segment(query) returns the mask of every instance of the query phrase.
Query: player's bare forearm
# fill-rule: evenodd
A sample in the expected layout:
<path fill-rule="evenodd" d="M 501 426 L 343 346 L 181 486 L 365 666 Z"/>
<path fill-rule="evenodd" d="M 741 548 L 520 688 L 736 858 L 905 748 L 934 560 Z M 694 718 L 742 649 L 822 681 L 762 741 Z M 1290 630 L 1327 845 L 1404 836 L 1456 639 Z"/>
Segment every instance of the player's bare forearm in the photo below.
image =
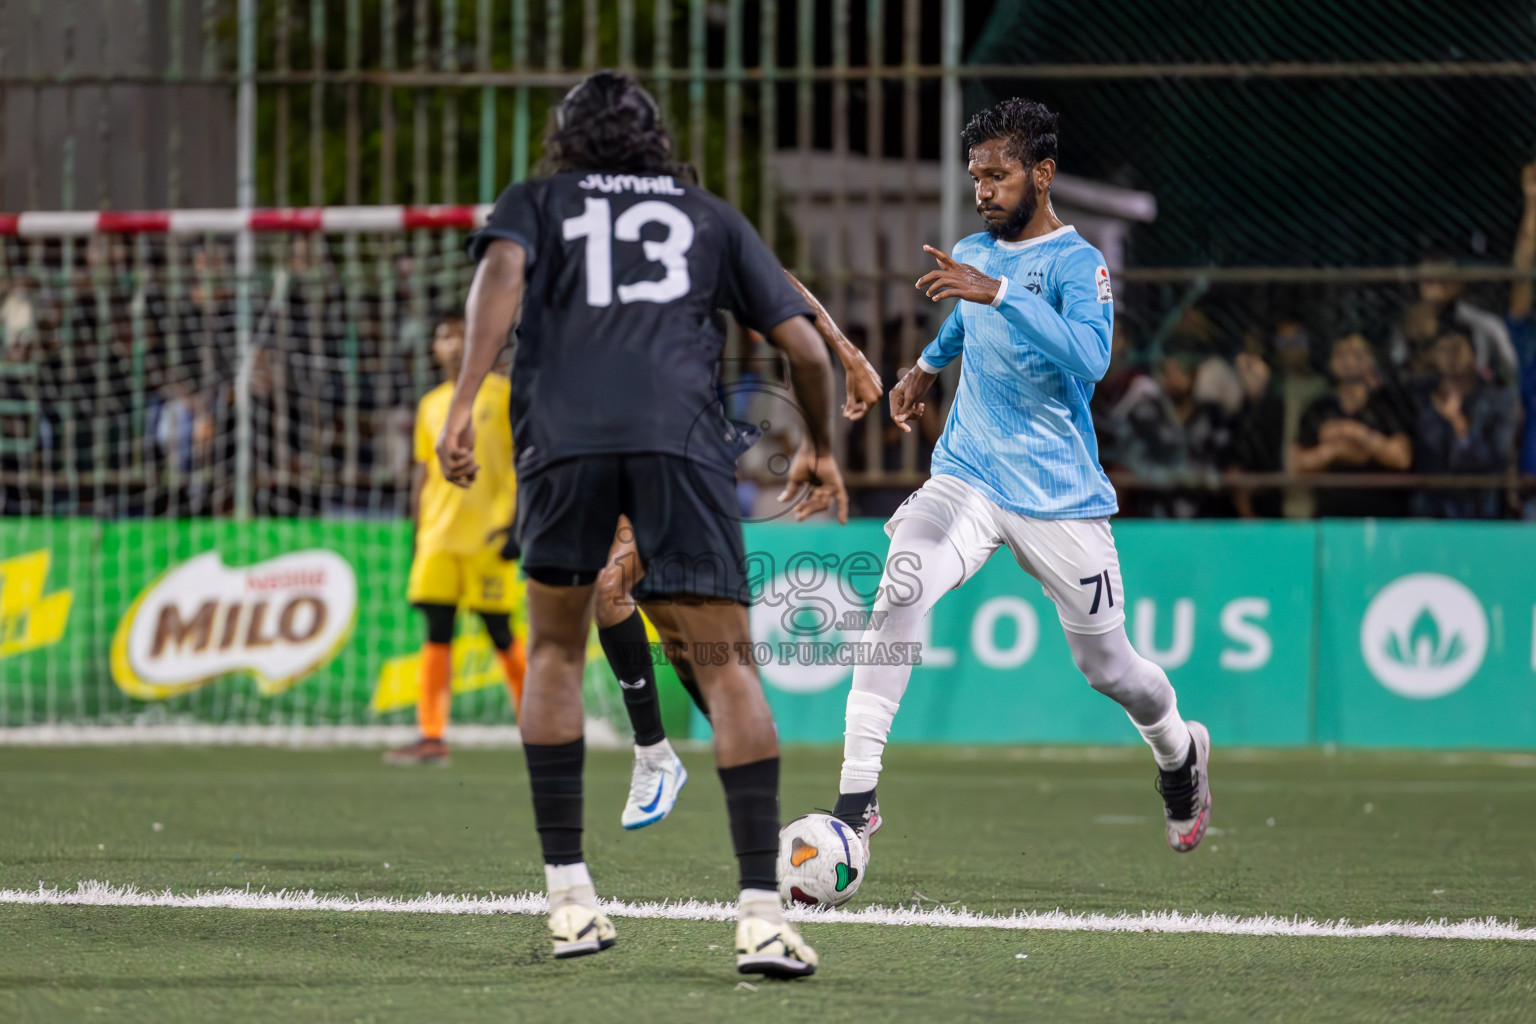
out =
<path fill-rule="evenodd" d="M 466 488 L 472 485 L 479 468 L 474 455 L 475 429 L 473 419 L 474 402 L 485 377 L 491 371 L 513 327 L 522 301 L 527 254 L 521 245 L 500 238 L 490 244 L 477 267 L 466 306 L 466 332 L 462 362 L 447 416 L 436 446 L 440 471 L 447 482 Z"/>
<path fill-rule="evenodd" d="M 774 327 L 769 336 L 774 345 L 784 351 L 790 362 L 792 387 L 805 415 L 809 435 L 807 439 L 817 453 L 829 452 L 832 432 L 832 374 L 825 348 L 820 337 L 803 317 L 795 316 Z"/>
<path fill-rule="evenodd" d="M 862 352 L 851 342 L 812 292 L 787 269 L 783 272 L 791 283 L 811 307 L 816 318 L 815 327 L 826 342 L 837 354 L 844 367 L 847 383 L 847 398 L 843 410 L 844 416 L 851 420 L 861 419 L 870 406 L 877 402 L 885 391 L 878 373 Z"/>
<path fill-rule="evenodd" d="M 792 386 L 805 416 L 807 434 L 791 463 L 781 501 L 796 501 L 796 520 L 802 520 L 817 512 L 832 508 L 840 523 L 847 523 L 849 500 L 831 449 L 832 423 L 832 373 L 825 347 L 817 333 L 803 317 L 795 316 L 776 326 L 770 333 L 770 339 L 790 360 Z"/>
<path fill-rule="evenodd" d="M 844 346 L 852 348 L 851 344 L 816 296 L 786 268 L 783 273 L 796 290 L 810 306 L 815 316 L 815 328 L 832 347 L 841 353 Z"/>
<path fill-rule="evenodd" d="M 454 391 L 453 404 L 459 406 L 466 402 L 471 406 L 480 386 L 493 367 L 514 325 L 522 299 L 526 258 L 524 247 L 506 239 L 497 239 L 491 243 L 476 269 L 466 305 L 466 332 L 462 365 Z"/>

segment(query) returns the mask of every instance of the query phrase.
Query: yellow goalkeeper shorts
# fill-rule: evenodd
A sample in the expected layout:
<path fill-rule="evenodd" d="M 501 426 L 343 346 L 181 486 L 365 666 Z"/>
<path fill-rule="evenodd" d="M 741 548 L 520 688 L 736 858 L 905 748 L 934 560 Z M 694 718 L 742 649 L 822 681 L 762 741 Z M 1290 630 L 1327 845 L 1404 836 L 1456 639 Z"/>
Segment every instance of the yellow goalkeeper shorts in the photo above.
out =
<path fill-rule="evenodd" d="M 410 604 L 432 604 L 460 606 L 473 611 L 510 614 L 516 610 L 521 601 L 524 583 L 518 578 L 517 563 L 501 559 L 499 544 L 474 555 L 460 555 L 442 552 L 430 553 L 418 552 L 411 566 L 407 594 Z"/>

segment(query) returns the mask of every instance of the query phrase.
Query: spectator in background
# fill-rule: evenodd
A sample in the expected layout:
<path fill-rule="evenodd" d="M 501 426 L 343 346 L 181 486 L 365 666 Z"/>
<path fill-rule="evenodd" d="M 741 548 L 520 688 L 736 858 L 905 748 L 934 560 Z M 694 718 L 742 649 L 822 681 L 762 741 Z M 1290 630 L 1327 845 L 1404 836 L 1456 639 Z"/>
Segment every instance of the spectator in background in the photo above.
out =
<path fill-rule="evenodd" d="M 1516 413 L 1512 394 L 1508 389 L 1485 382 L 1479 374 L 1472 342 L 1463 331 L 1443 333 L 1427 355 L 1434 377 L 1421 391 L 1414 445 L 1417 471 L 1426 474 L 1491 474 L 1503 472 L 1510 466 Z M 1463 490 L 1425 489 L 1414 494 L 1410 506 L 1414 515 L 1447 518 L 1498 518 L 1500 513 L 1497 489 Z"/>
<path fill-rule="evenodd" d="M 26 482 L 22 477 L 24 471 L 41 469 L 43 456 L 52 448 L 52 426 L 45 417 L 46 397 L 34 357 L 37 337 L 35 333 L 9 338 L 0 348 L 0 515 L 24 515 L 40 511 L 31 505 Z"/>
<path fill-rule="evenodd" d="M 1530 276 L 1536 263 L 1536 161 L 1522 168 L 1521 182 L 1524 200 L 1512 261 L 1517 276 L 1511 286 L 1507 324 L 1520 366 L 1518 385 L 1525 414 L 1518 466 L 1522 474 L 1536 477 L 1536 327 L 1533 323 L 1533 284 Z M 1523 518 L 1536 521 L 1536 494 L 1526 493 L 1523 502 Z"/>
<path fill-rule="evenodd" d="M 1139 515 L 1161 518 L 1187 518 L 1232 513 L 1215 487 L 1231 441 L 1230 415 L 1215 398 L 1241 389 L 1207 368 L 1203 376 L 1195 370 L 1196 355 L 1176 352 L 1158 361 L 1155 389 L 1137 386 L 1127 397 L 1119 446 L 1125 468 L 1155 489 L 1138 491 L 1130 503 Z"/>
<path fill-rule="evenodd" d="M 1219 407 L 1229 420 L 1237 414 L 1242 407 L 1244 396 L 1242 383 L 1231 363 L 1222 357 L 1213 355 L 1201 360 L 1195 370 L 1192 388 L 1192 396 L 1197 406 L 1212 405 Z"/>
<path fill-rule="evenodd" d="M 1225 468 L 1230 471 L 1249 473 L 1278 473 L 1283 470 L 1285 447 L 1284 439 L 1285 405 L 1272 386 L 1273 375 L 1269 366 L 1258 352 L 1247 350 L 1238 354 L 1233 367 L 1241 384 L 1242 402 L 1233 423 L 1232 444 Z M 1233 492 L 1233 503 L 1237 514 L 1245 518 L 1278 516 L 1282 510 L 1279 490 L 1253 490 L 1239 489 Z"/>
<path fill-rule="evenodd" d="M 29 280 L 25 277 L 17 276 L 6 291 L 4 299 L 0 301 L 0 348 L 4 348 L 6 352 L 26 346 L 37 340 L 38 329 L 36 311 L 30 295 Z"/>
<path fill-rule="evenodd" d="M 1421 280 L 1419 301 L 1408 308 L 1394 329 L 1388 344 L 1389 359 L 1400 374 L 1418 377 L 1426 371 L 1433 377 L 1434 371 L 1427 361 L 1428 351 L 1448 329 L 1461 328 L 1473 343 L 1477 367 L 1501 379 L 1512 380 L 1517 372 L 1517 360 L 1505 320 L 1496 314 L 1473 306 L 1462 297 L 1464 286 L 1462 282 L 1446 277 L 1427 276 Z M 1454 261 L 1442 256 L 1432 256 L 1420 266 L 1429 275 L 1456 269 Z"/>
<path fill-rule="evenodd" d="M 1303 414 L 1315 402 L 1329 392 L 1328 382 L 1314 367 L 1310 334 L 1302 322 L 1292 319 L 1282 319 L 1275 324 L 1271 336 L 1274 369 L 1272 386 L 1282 405 L 1282 458 L 1287 461 L 1286 469 L 1293 474 L 1300 471 L 1288 463 L 1290 453 L 1295 450 Z M 1314 514 L 1315 504 L 1310 490 L 1303 488 L 1289 488 L 1282 497 L 1283 514 L 1289 518 L 1307 518 Z"/>
<path fill-rule="evenodd" d="M 1123 459 L 1120 447 L 1125 434 L 1124 417 L 1126 410 L 1148 395 L 1156 395 L 1156 385 L 1136 363 L 1130 324 L 1117 316 L 1114 324 L 1109 368 L 1104 378 L 1095 386 L 1090 405 L 1096 434 L 1100 443 L 1100 462 L 1107 471 L 1123 468 Z"/>
<path fill-rule="evenodd" d="M 149 430 L 162 456 L 162 465 L 170 471 L 166 484 L 170 488 L 173 514 L 209 515 L 217 511 L 210 506 L 209 473 L 213 466 L 217 423 L 206 396 L 194 390 L 183 380 L 173 380 L 166 385 L 148 411 Z"/>
<path fill-rule="evenodd" d="M 1284 408 L 1284 435 L 1288 444 L 1295 441 L 1303 413 L 1316 401 L 1329 392 L 1328 381 L 1313 366 L 1310 334 L 1303 324 L 1295 320 L 1282 320 L 1275 324 L 1270 341 L 1273 349 L 1274 383 Z"/>
<path fill-rule="evenodd" d="M 1412 466 L 1411 426 L 1399 403 L 1384 388 L 1376 358 L 1364 337 L 1353 333 L 1334 342 L 1329 367 L 1334 383 L 1333 392 L 1314 401 L 1301 417 L 1296 441 L 1291 448 L 1291 469 L 1297 473 L 1346 472 L 1350 473 L 1405 472 Z M 1402 516 L 1406 504 L 1400 491 L 1378 488 L 1323 488 L 1318 489 L 1315 508 L 1318 516 Z"/>

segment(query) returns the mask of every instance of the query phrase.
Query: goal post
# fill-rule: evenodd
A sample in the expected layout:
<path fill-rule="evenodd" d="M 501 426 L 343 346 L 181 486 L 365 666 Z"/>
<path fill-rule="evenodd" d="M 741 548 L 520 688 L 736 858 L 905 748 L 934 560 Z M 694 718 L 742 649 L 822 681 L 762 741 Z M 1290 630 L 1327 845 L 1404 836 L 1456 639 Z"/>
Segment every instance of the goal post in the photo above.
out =
<path fill-rule="evenodd" d="M 462 252 L 467 233 L 485 221 L 489 206 L 23 213 L 0 216 L 0 743 L 87 737 L 201 742 L 391 742 L 413 732 L 416 658 L 425 631 L 405 597 L 414 533 L 408 512 L 415 403 L 442 379 L 429 352 L 434 325 L 461 308 L 473 268 Z M 515 718 L 489 640 L 475 616 L 464 615 L 455 645 L 453 719 L 465 743 L 515 740 Z M 594 640 L 585 686 L 595 739 L 624 740 L 629 733 L 620 693 Z M 242 284 L 250 296 L 250 341 L 242 362 L 235 297 Z M 248 229 L 256 243 L 250 276 L 236 275 L 235 238 Z M 675 730 L 686 726 L 680 686 L 665 691 Z M 250 459 L 237 459 L 237 415 L 244 406 Z M 250 519 L 237 517 L 237 495 L 249 493 Z"/>

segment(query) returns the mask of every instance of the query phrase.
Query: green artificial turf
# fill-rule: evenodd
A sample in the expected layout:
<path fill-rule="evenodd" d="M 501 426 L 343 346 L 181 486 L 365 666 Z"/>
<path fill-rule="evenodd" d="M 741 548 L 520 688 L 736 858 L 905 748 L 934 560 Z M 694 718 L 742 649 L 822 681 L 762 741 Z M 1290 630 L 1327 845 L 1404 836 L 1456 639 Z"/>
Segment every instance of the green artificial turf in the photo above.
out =
<path fill-rule="evenodd" d="M 1308 938 L 1016 931 L 814 923 L 804 929 L 824 961 L 815 979 L 738 988 L 728 923 L 618 919 L 620 946 L 598 957 L 555 963 L 539 917 L 0 905 L 0 1020 L 221 1020 L 1028 1020 L 1528 1020 L 1536 1000 L 1536 943 L 1388 938 Z M 870 873 L 853 906 L 955 900 L 973 911 L 1165 909 L 1368 921 L 1495 916 L 1536 923 L 1536 759 L 1529 756 L 1217 751 L 1213 830 L 1197 853 L 1179 857 L 1165 848 L 1150 758 L 1144 750 L 891 749 L 880 796 L 888 824 L 875 840 Z M 520 752 L 459 752 L 448 770 L 384 767 L 374 751 L 0 749 L 0 888 L 101 881 L 183 891 L 231 886 L 401 898 L 436 892 L 499 895 L 543 886 Z M 719 787 L 707 754 L 686 754 L 693 777 L 671 819 L 632 834 L 617 825 L 629 773 L 625 753 L 590 754 L 587 855 L 601 894 L 631 900 L 734 897 L 734 874 Z M 784 816 L 830 804 L 839 754 L 827 748 L 785 750 Z"/>

